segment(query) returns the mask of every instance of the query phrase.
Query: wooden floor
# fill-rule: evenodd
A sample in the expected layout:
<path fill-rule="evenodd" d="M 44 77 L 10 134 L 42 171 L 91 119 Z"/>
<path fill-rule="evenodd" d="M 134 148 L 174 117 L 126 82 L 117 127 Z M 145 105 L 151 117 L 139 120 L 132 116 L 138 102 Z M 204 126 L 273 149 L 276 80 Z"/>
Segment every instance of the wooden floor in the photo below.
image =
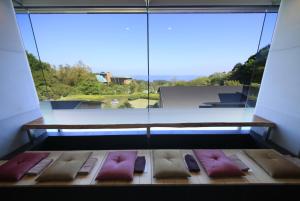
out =
<path fill-rule="evenodd" d="M 300 184 L 300 179 L 274 179 L 271 177 L 240 150 L 235 149 L 225 149 L 224 151 L 226 155 L 236 154 L 251 170 L 244 176 L 239 178 L 229 178 L 213 179 L 208 177 L 201 165 L 198 165 L 201 169 L 200 173 L 192 173 L 192 176 L 187 179 L 157 179 L 153 178 L 152 159 L 152 150 L 138 150 L 138 155 L 146 157 L 146 165 L 145 172 L 141 174 L 135 174 L 133 181 L 129 182 L 114 181 L 112 182 L 99 182 L 95 180 L 96 176 L 100 169 L 106 156 L 109 151 L 93 151 L 93 156 L 98 158 L 98 162 L 92 172 L 86 176 L 77 176 L 76 179 L 71 182 L 38 182 L 34 179 L 38 177 L 30 176 L 26 176 L 18 182 L 0 182 L 0 187 L 10 186 L 8 187 L 17 186 L 61 186 L 65 187 L 80 186 L 119 186 L 142 185 L 228 185 L 232 184 L 236 185 L 261 184 Z M 62 151 L 50 151 L 49 158 L 56 159 L 64 152 Z M 193 154 L 192 150 L 181 150 L 183 156 L 186 154 Z M 4 163 L 6 161 L 0 161 L 0 164 Z"/>

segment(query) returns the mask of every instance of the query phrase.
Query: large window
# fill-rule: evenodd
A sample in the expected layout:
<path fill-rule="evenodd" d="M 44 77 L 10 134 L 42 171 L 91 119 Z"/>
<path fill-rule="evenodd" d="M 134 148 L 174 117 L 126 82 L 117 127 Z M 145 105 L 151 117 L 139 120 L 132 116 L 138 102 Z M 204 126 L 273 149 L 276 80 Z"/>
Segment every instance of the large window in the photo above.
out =
<path fill-rule="evenodd" d="M 174 14 L 149 14 L 149 23 L 147 28 L 147 14 L 32 14 L 30 19 L 27 14 L 18 14 L 17 17 L 27 52 L 40 101 L 50 101 L 53 109 L 75 109 L 86 108 L 101 109 L 144 108 L 150 107 L 173 108 L 188 107 L 192 108 L 211 107 L 236 107 L 255 106 L 255 102 L 258 92 L 276 20 L 277 13 L 215 13 L 211 14 L 199 13 L 185 14 L 178 13 Z M 149 45 L 149 74 L 148 76 L 147 45 Z M 149 33 L 149 41 L 146 40 Z"/>
<path fill-rule="evenodd" d="M 96 12 L 92 14 L 71 13 L 18 13 L 17 18 L 25 46 L 42 109 L 46 112 L 51 110 L 70 109 L 93 109 L 97 110 L 118 109 L 145 109 L 150 107 L 152 111 L 167 109 L 189 109 L 200 110 L 204 108 L 234 108 L 255 107 L 256 101 L 266 62 L 277 17 L 277 12 L 209 12 L 187 11 L 181 12 L 175 11 L 162 12 L 149 10 L 136 13 L 115 12 L 109 13 Z"/>

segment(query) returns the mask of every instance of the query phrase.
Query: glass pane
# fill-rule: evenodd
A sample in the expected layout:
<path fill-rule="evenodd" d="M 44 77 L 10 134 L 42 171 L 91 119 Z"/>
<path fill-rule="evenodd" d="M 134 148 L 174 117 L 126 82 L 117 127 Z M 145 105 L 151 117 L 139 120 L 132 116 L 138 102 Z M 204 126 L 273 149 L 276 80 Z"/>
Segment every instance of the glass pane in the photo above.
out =
<path fill-rule="evenodd" d="M 277 13 L 266 13 L 265 22 L 262 31 L 261 40 L 259 45 L 258 52 L 254 55 L 253 60 L 253 71 L 250 88 L 249 89 L 247 104 L 248 107 L 255 107 L 259 91 L 259 90 L 263 75 L 267 59 L 273 34 L 277 18 Z"/>
<path fill-rule="evenodd" d="M 264 19 L 264 13 L 192 13 L 160 14 L 152 13 L 150 17 L 149 34 L 150 32 L 150 92 L 152 96 L 159 96 L 159 103 L 153 107 L 168 110 L 193 109 L 197 112 L 205 108 L 240 108 L 246 106 L 248 93 L 254 68 L 253 63 L 253 55 L 256 54 Z M 169 133 L 199 133 L 200 128 L 188 129 L 179 129 L 169 128 L 159 129 L 154 129 L 152 133 L 158 134 Z M 264 38 L 269 38 L 273 31 L 269 31 Z M 268 27 L 274 27 L 274 24 L 268 24 Z M 235 128 L 237 127 L 228 129 L 234 130 L 242 128 Z"/>
<path fill-rule="evenodd" d="M 23 41 L 26 51 L 32 74 L 36 89 L 37 89 L 38 96 L 41 101 L 44 100 L 48 99 L 47 86 L 46 88 L 45 78 L 43 73 L 43 69 L 49 69 L 50 66 L 41 64 L 38 57 L 38 53 L 37 49 L 35 45 L 34 34 L 31 28 L 30 19 L 28 14 L 17 14 L 16 16 L 19 27 Z"/>
<path fill-rule="evenodd" d="M 136 79 L 147 77 L 146 26 L 145 27 L 146 15 L 142 14 L 31 14 L 32 21 L 37 42 L 43 64 L 49 67 L 49 71 L 45 71 L 45 75 L 48 87 L 49 97 L 39 96 L 42 101 L 50 101 L 52 109 L 109 109 L 132 108 L 147 108 L 147 83 L 145 79 L 141 80 Z M 23 38 L 29 49 L 32 44 L 27 35 L 22 31 Z M 25 29 L 28 25 L 20 22 L 21 30 Z M 35 55 L 34 62 L 38 62 Z M 41 89 L 37 88 L 39 95 Z"/>
<path fill-rule="evenodd" d="M 152 95 L 160 97 L 160 103 L 155 106 L 162 108 L 192 108 L 196 109 L 200 108 L 231 107 L 245 107 L 249 87 L 252 73 L 252 66 L 246 66 L 253 61 L 251 57 L 256 53 L 263 21 L 264 17 L 264 13 L 216 13 L 212 14 L 195 13 L 191 14 L 150 14 L 150 21 L 150 91 Z"/>

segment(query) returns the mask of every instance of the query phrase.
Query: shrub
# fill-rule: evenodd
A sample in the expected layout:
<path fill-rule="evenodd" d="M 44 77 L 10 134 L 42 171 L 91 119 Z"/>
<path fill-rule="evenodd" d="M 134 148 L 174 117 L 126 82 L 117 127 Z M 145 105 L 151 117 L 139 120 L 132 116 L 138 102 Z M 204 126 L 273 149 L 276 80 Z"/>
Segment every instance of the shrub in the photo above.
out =
<path fill-rule="evenodd" d="M 132 106 L 128 101 L 124 103 L 119 106 L 118 108 L 122 109 L 123 108 L 132 108 Z"/>

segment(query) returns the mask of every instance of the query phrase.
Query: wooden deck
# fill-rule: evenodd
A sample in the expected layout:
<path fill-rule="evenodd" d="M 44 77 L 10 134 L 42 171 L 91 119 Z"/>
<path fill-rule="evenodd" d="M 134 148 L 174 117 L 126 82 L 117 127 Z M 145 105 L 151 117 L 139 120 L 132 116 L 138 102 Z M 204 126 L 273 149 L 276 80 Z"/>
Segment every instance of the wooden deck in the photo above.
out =
<path fill-rule="evenodd" d="M 146 165 L 145 172 L 141 174 L 135 174 L 134 179 L 130 182 L 115 181 L 109 182 L 97 182 L 95 179 L 101 167 L 106 156 L 109 151 L 93 151 L 93 156 L 98 158 L 98 162 L 93 170 L 89 175 L 83 176 L 77 176 L 76 179 L 71 182 L 38 182 L 34 179 L 38 177 L 30 176 L 26 176 L 18 182 L 1 182 L 0 187 L 25 186 L 49 187 L 56 186 L 66 187 L 81 186 L 95 186 L 93 187 L 102 186 L 142 186 L 146 185 L 155 186 L 160 185 L 169 186 L 177 185 L 175 186 L 200 185 L 259 185 L 263 184 L 274 185 L 279 184 L 300 185 L 300 179 L 275 179 L 271 177 L 262 169 L 240 150 L 227 149 L 222 151 L 227 155 L 235 154 L 251 169 L 245 176 L 237 178 L 221 178 L 217 179 L 208 177 L 201 165 L 199 165 L 201 170 L 200 173 L 191 173 L 192 176 L 186 179 L 157 179 L 153 178 L 152 161 L 152 150 L 138 150 L 138 155 L 144 155 L 146 158 Z M 57 159 L 63 151 L 49 151 L 50 153 L 49 158 Z M 188 153 L 193 154 L 192 150 L 180 150 L 183 156 Z M 0 160 L 0 164 L 4 162 Z"/>

